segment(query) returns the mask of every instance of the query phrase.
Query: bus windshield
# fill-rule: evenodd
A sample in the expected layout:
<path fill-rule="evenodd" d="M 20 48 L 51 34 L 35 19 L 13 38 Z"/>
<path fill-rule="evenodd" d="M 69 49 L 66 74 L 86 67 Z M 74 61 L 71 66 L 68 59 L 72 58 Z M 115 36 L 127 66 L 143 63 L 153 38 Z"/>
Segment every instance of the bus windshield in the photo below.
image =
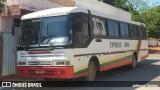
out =
<path fill-rule="evenodd" d="M 29 45 L 27 44 L 34 45 L 38 45 L 39 35 L 40 29 L 41 19 L 34 19 L 32 20 L 26 20 L 22 21 L 21 29 L 20 44 L 23 45 Z"/>
<path fill-rule="evenodd" d="M 70 22 L 69 21 L 68 16 L 59 16 L 55 17 L 48 17 L 40 19 L 28 20 L 26 20 L 22 21 L 22 31 L 20 40 L 20 44 L 23 45 L 30 45 L 47 46 L 58 46 L 67 45 L 71 44 L 71 35 L 72 35 Z"/>

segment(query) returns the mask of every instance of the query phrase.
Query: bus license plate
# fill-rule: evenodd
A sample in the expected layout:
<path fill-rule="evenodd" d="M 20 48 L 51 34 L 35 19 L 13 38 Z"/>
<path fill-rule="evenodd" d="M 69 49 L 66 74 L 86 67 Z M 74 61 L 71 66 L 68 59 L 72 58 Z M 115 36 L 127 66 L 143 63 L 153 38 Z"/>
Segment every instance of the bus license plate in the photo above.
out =
<path fill-rule="evenodd" d="M 36 74 L 44 74 L 46 72 L 44 71 L 36 71 Z"/>

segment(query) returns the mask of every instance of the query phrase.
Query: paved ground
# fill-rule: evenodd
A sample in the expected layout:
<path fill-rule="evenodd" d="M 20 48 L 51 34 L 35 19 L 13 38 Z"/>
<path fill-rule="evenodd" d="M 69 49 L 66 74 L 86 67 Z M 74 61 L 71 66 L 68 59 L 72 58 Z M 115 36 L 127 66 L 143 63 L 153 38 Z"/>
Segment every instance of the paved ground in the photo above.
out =
<path fill-rule="evenodd" d="M 137 68 L 133 70 L 130 70 L 125 67 L 120 68 L 108 71 L 103 72 L 98 74 L 97 77 L 96 81 L 156 81 L 160 81 L 160 55 L 150 55 L 149 58 L 147 58 L 145 62 L 138 63 Z M 160 90 L 160 88 L 151 87 L 147 88 L 143 87 L 133 88 L 120 88 L 116 87 L 118 88 L 112 87 L 98 87 L 100 88 L 96 87 L 71 87 L 69 88 L 65 87 L 61 87 L 59 88 L 11 88 L 13 89 L 9 88 L 2 88 L 5 90 L 45 90 L 43 89 L 50 90 L 98 90 L 96 89 L 103 90 L 107 90 L 105 89 L 110 90 Z M 160 83 L 160 82 L 157 82 L 159 83 Z"/>

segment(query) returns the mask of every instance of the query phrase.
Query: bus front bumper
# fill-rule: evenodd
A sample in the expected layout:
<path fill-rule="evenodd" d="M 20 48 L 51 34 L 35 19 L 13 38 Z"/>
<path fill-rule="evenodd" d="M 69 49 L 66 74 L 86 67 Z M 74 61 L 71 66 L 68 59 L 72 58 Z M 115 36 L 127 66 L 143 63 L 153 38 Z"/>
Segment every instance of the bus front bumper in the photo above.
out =
<path fill-rule="evenodd" d="M 56 67 L 46 67 L 38 66 L 40 67 L 36 66 L 38 67 L 24 66 L 18 66 L 17 69 L 17 73 L 19 77 L 28 78 L 57 78 L 62 79 L 73 78 L 73 66 Z"/>

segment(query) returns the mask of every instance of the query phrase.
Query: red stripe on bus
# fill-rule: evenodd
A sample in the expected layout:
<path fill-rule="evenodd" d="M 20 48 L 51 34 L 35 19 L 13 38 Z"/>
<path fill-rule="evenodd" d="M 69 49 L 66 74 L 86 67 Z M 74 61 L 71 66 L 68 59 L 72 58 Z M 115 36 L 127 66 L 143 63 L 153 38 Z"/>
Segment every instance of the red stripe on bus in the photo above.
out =
<path fill-rule="evenodd" d="M 128 59 L 130 60 L 127 60 L 117 63 L 105 66 L 100 68 L 100 71 L 110 70 L 111 69 L 123 66 L 128 65 L 132 63 L 132 60 Z"/>

